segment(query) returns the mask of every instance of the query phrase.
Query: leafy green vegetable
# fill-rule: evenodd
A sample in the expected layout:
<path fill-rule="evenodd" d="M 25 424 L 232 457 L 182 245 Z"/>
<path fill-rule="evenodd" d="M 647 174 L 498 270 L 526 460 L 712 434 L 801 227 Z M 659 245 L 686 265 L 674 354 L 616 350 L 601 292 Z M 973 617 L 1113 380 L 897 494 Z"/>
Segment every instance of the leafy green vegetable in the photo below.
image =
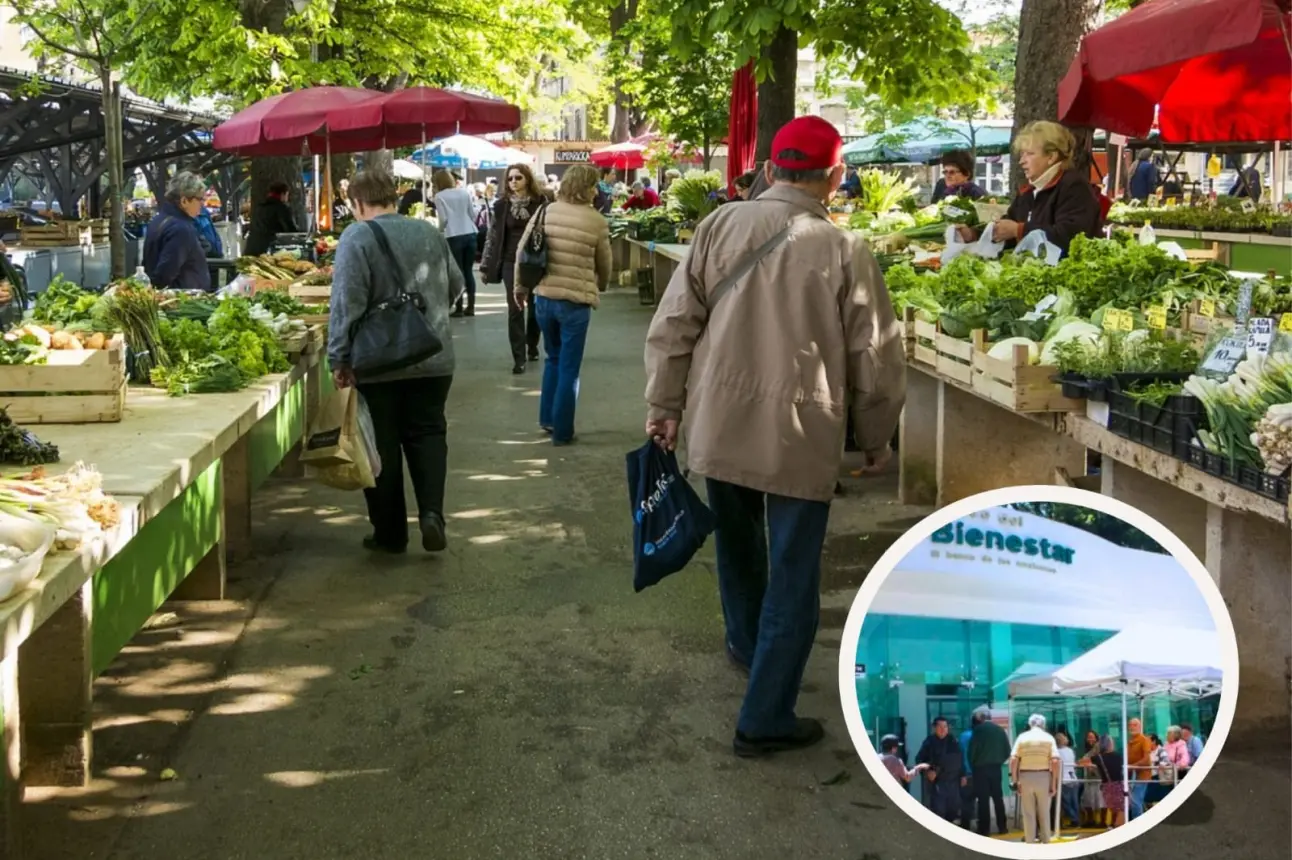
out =
<path fill-rule="evenodd" d="M 37 322 L 56 324 L 61 326 L 80 321 L 88 321 L 91 317 L 91 313 L 100 297 L 64 279 L 62 275 L 56 275 L 44 291 L 38 294 L 31 317 Z"/>

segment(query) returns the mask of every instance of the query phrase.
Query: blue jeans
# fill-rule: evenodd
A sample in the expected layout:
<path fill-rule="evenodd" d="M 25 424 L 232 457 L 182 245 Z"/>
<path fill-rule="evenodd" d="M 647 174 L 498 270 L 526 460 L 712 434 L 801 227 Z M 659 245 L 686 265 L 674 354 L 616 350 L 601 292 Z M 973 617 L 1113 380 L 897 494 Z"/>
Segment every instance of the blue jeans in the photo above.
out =
<path fill-rule="evenodd" d="M 1148 783 L 1132 783 L 1130 787 L 1130 814 L 1128 820 L 1132 820 L 1143 814 L 1145 810 L 1144 806 L 1146 793 L 1148 788 Z M 1147 770 L 1142 772 L 1147 774 Z"/>
<path fill-rule="evenodd" d="M 561 444 L 570 442 L 574 435 L 574 419 L 579 387 L 579 375 L 592 311 L 591 306 L 568 301 L 538 296 L 534 298 L 539 326 L 542 333 L 547 358 L 544 368 L 539 408 L 539 424 L 551 429 L 554 443 Z"/>
<path fill-rule="evenodd" d="M 750 666 L 750 677 L 736 730 L 748 739 L 787 736 L 796 729 L 795 708 L 804 670 L 816 636 L 820 604 L 820 563 L 829 513 L 829 503 L 773 495 L 709 478 L 706 483 L 709 502 L 718 522 L 715 537 L 719 583 L 728 647 L 735 659 Z"/>
<path fill-rule="evenodd" d="M 1071 821 L 1075 823 L 1080 822 L 1080 800 L 1081 784 L 1066 784 L 1061 787 L 1062 806 L 1063 814 Z"/>

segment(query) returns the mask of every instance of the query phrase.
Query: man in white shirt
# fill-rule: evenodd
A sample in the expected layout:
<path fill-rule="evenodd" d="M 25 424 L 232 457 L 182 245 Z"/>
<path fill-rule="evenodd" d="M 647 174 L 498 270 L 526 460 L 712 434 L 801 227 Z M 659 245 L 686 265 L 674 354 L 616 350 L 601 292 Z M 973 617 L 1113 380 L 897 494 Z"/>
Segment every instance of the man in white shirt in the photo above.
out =
<path fill-rule="evenodd" d="M 1049 843 L 1053 836 L 1050 815 L 1052 799 L 1057 795 L 1060 782 L 1060 753 L 1054 738 L 1045 730 L 1046 719 L 1038 713 L 1028 719 L 1029 729 L 1019 735 L 1015 742 L 1010 763 L 1011 779 L 1017 788 L 1024 826 L 1024 841 L 1029 844 L 1037 841 L 1038 833 L 1042 843 Z"/>

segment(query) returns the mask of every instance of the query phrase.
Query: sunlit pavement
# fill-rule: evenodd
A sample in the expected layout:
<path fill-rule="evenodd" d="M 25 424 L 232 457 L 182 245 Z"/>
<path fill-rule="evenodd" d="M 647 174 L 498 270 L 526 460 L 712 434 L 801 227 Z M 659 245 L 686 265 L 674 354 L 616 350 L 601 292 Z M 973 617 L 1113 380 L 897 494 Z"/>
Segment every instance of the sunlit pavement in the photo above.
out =
<path fill-rule="evenodd" d="M 537 430 L 538 366 L 512 377 L 502 294 L 495 287 L 482 291 L 475 318 L 454 321 L 459 368 L 450 399 L 449 552 L 374 559 L 358 546 L 367 529 L 360 497 L 301 481 L 274 480 L 257 499 L 257 558 L 232 570 L 230 602 L 166 607 L 97 685 L 96 777 L 88 790 L 31 792 L 25 830 L 32 857 L 42 860 L 327 860 L 337 858 L 558 860 L 812 858 L 835 860 L 973 857 L 914 826 L 871 782 L 847 736 L 838 697 L 838 647 L 847 608 L 870 563 L 923 512 L 896 504 L 893 478 L 845 479 L 850 494 L 836 503 L 825 557 L 822 625 L 800 702 L 801 713 L 826 720 L 827 741 L 810 751 L 752 763 L 734 758 L 729 747 L 743 680 L 726 663 L 709 546 L 691 569 L 640 595 L 632 594 L 624 454 L 642 441 L 642 342 L 651 311 L 627 291 L 611 291 L 593 318 L 578 413 L 578 445 L 554 449 Z M 1288 857 L 1287 753 L 1273 736 L 1257 753 L 1218 768 L 1199 797 L 1169 824 L 1130 848 L 1104 853 L 1119 858 Z"/>

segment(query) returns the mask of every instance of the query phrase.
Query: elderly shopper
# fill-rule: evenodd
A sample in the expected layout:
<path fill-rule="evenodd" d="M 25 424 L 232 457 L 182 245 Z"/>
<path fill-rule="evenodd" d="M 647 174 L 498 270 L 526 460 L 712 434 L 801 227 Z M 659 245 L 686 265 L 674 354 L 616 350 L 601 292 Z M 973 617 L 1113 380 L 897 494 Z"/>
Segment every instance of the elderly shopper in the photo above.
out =
<path fill-rule="evenodd" d="M 202 178 L 190 172 L 180 172 L 170 180 L 157 214 L 147 226 L 142 251 L 142 265 L 153 286 L 163 289 L 210 291 L 211 277 L 206 254 L 202 245 L 196 219 L 204 206 L 206 184 Z"/>
<path fill-rule="evenodd" d="M 717 518 L 717 565 L 729 658 L 750 675 L 732 746 L 739 756 L 755 756 L 817 744 L 825 734 L 818 720 L 795 716 L 797 696 L 818 623 L 822 548 L 841 460 L 849 402 L 869 470 L 883 468 L 906 394 L 902 332 L 875 259 L 859 235 L 835 228 L 826 208 L 843 178 L 842 141 L 834 127 L 818 117 L 799 117 L 776 134 L 765 175 L 775 183 L 755 204 L 721 207 L 699 224 L 688 260 L 672 276 L 648 332 L 645 352 L 647 417 L 645 432 L 670 450 L 676 447 L 684 409 L 688 420 L 687 445 L 689 469 L 706 478 L 709 502 Z"/>
<path fill-rule="evenodd" d="M 515 302 L 514 275 L 522 238 L 531 220 L 550 200 L 539 187 L 529 165 L 517 164 L 509 167 L 506 174 L 506 185 L 495 204 L 481 264 L 481 272 L 486 283 L 503 283 L 508 307 L 508 332 L 513 362 L 512 374 L 524 374 L 527 361 L 537 361 L 540 331 L 534 304 L 530 303 L 528 310 Z"/>
<path fill-rule="evenodd" d="M 402 554 L 409 542 L 403 461 L 406 456 L 417 505 L 423 548 L 432 553 L 446 548 L 444 509 L 447 456 L 445 407 L 455 368 L 449 314 L 452 304 L 464 290 L 463 276 L 443 235 L 426 221 L 397 215 L 398 192 L 394 177 L 383 171 L 359 171 L 349 186 L 356 221 L 343 232 L 336 251 L 329 328 L 328 357 L 337 387 L 357 386 L 371 414 L 381 471 L 374 488 L 364 490 L 373 533 L 362 544 L 372 551 Z M 357 377 L 350 366 L 350 328 L 369 308 L 401 288 L 425 301 L 424 313 L 443 345 L 442 351 L 410 367 L 370 377 Z"/>
<path fill-rule="evenodd" d="M 985 836 L 991 835 L 991 814 L 994 810 L 998 832 L 1004 833 L 1008 831 L 1003 792 L 1004 769 L 1013 753 L 1005 730 L 993 721 L 987 708 L 978 708 L 972 716 L 972 734 L 967 753 L 972 775 L 972 784 L 977 813 L 977 832 Z"/>
<path fill-rule="evenodd" d="M 1055 738 L 1046 731 L 1046 719 L 1038 713 L 1028 718 L 1029 728 L 1018 736 L 1013 747 L 1010 763 L 1012 783 L 1018 786 L 1018 801 L 1021 807 L 1024 830 L 1024 842 L 1030 844 L 1039 841 L 1045 845 L 1052 840 L 1053 833 L 1051 813 L 1052 799 L 1058 795 L 1061 782 L 1061 758 Z"/>
<path fill-rule="evenodd" d="M 1046 239 L 1066 255 L 1073 237 L 1082 234 L 1093 238 L 1098 237 L 1101 214 L 1100 201 L 1084 171 L 1074 168 L 1075 139 L 1069 130 L 1056 122 L 1036 121 L 1025 126 L 1013 141 L 1014 152 L 1021 165 L 1028 183 L 1016 194 L 1004 217 L 992 223 L 992 239 L 1012 246 L 1034 231 L 1042 231 Z M 958 230 L 962 240 L 968 242 L 978 238 L 978 230 L 962 225 Z"/>
<path fill-rule="evenodd" d="M 540 217 L 531 220 L 522 240 L 522 247 L 540 220 L 547 242 L 547 270 L 531 298 L 520 282 L 518 262 L 515 278 L 515 302 L 523 307 L 531 302 L 535 307 L 546 353 L 539 405 L 539 425 L 557 447 L 575 442 L 574 422 L 582 362 L 592 310 L 599 306 L 599 294 L 608 287 L 611 271 L 608 222 L 592 207 L 597 190 L 597 171 L 588 165 L 576 165 L 567 170 L 560 185 L 557 201 L 546 208 Z"/>

